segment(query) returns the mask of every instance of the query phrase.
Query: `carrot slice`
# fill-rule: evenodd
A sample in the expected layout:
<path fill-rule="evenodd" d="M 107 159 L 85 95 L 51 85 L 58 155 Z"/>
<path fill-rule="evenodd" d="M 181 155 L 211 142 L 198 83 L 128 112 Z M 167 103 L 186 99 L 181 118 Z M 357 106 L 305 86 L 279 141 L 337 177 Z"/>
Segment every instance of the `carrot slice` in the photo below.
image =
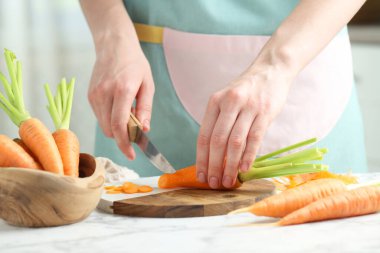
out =
<path fill-rule="evenodd" d="M 125 193 L 130 194 L 137 193 L 138 191 L 138 186 L 132 183 L 128 184 L 124 184 L 122 190 Z"/>
<path fill-rule="evenodd" d="M 121 186 L 105 186 L 104 189 L 109 191 L 106 192 L 109 194 L 125 193 L 128 194 L 141 193 L 145 193 L 153 191 L 153 188 L 147 185 L 138 185 L 127 181 Z"/>
<path fill-rule="evenodd" d="M 143 185 L 138 187 L 138 192 L 145 193 L 153 191 L 153 188 L 147 185 Z"/>
<path fill-rule="evenodd" d="M 105 192 L 108 194 L 120 194 L 123 192 L 121 191 L 113 190 L 109 190 Z"/>
<path fill-rule="evenodd" d="M 137 185 L 131 182 L 126 181 L 126 182 L 123 183 L 122 187 L 124 187 L 128 188 L 134 186 L 135 186 Z"/>

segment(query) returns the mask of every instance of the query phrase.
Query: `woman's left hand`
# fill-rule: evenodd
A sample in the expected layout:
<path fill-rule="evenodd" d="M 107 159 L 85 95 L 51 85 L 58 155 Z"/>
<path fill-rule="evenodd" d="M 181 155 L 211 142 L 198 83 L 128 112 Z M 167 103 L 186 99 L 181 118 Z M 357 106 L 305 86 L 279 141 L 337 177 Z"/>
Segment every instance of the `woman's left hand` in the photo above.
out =
<path fill-rule="evenodd" d="M 292 78 L 283 70 L 276 69 L 273 67 L 267 67 L 259 70 L 252 68 L 244 73 L 222 90 L 217 92 L 211 96 L 207 108 L 200 130 L 197 143 L 197 155 L 196 159 L 197 175 L 198 181 L 203 182 L 208 182 L 211 188 L 218 188 L 222 185 L 227 188 L 232 187 L 236 181 L 238 170 L 247 171 L 251 166 L 255 158 L 261 142 L 267 129 L 272 121 L 280 112 L 285 104 Z"/>

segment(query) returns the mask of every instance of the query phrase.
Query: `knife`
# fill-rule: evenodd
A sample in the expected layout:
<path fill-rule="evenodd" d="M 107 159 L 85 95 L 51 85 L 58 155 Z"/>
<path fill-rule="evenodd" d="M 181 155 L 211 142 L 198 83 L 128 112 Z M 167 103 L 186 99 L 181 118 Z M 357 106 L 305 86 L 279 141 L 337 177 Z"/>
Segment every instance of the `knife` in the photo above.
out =
<path fill-rule="evenodd" d="M 173 173 L 176 171 L 173 167 L 163 155 L 157 149 L 149 139 L 147 135 L 142 131 L 142 126 L 138 119 L 131 113 L 128 123 L 128 133 L 130 141 L 136 143 L 152 164 L 159 170 L 165 173 Z"/>

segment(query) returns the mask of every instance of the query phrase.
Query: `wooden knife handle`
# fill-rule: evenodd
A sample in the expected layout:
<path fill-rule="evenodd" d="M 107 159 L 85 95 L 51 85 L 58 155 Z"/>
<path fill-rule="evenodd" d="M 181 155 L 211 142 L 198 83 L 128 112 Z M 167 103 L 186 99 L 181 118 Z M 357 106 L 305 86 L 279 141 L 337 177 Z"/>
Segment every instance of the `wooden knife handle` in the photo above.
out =
<path fill-rule="evenodd" d="M 138 119 L 131 113 L 130 112 L 130 117 L 128 123 L 128 130 L 129 140 L 132 142 L 136 142 L 136 139 L 137 141 L 139 137 L 139 133 L 141 133 L 142 132 L 137 130 L 142 129 L 142 125 Z"/>

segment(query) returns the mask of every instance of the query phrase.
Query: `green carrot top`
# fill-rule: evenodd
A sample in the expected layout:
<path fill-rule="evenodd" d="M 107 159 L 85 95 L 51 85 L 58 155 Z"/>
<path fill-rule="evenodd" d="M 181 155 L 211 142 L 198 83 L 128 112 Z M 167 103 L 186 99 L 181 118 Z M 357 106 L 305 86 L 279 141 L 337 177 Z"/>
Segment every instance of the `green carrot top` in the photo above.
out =
<path fill-rule="evenodd" d="M 53 95 L 48 84 L 45 84 L 45 92 L 49 102 L 47 108 L 53 120 L 55 126 L 57 130 L 60 129 L 69 129 L 70 123 L 71 112 L 73 99 L 75 80 L 75 78 L 72 78 L 69 84 L 66 83 L 66 79 L 64 77 L 58 85 L 55 97 Z"/>
<path fill-rule="evenodd" d="M 0 107 L 18 127 L 22 122 L 30 118 L 30 114 L 26 111 L 24 103 L 23 92 L 22 68 L 21 63 L 16 57 L 14 53 L 8 49 L 4 49 L 4 55 L 11 82 L 8 81 L 4 74 L 0 72 L 0 80 L 4 88 L 7 98 L 0 91 Z"/>

